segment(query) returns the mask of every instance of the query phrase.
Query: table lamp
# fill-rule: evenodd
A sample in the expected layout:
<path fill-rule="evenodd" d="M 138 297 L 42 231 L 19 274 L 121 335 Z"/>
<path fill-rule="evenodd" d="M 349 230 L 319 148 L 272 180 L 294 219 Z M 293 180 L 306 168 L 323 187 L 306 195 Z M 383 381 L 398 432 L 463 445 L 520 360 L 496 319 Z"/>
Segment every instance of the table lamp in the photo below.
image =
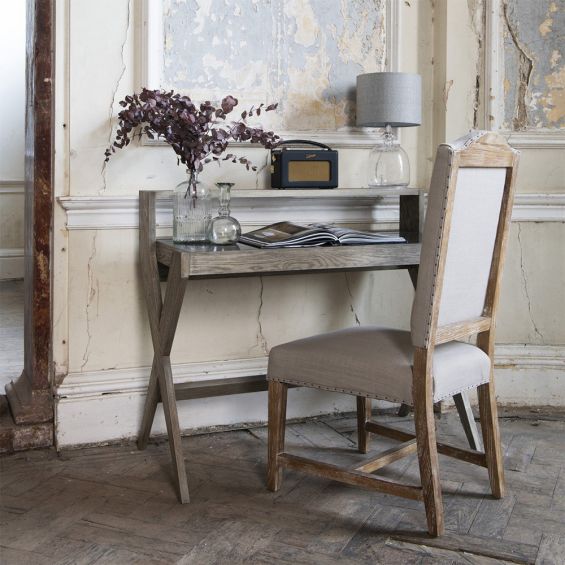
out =
<path fill-rule="evenodd" d="M 385 127 L 382 142 L 375 146 L 370 154 L 368 183 L 370 187 L 407 186 L 410 181 L 410 167 L 407 154 L 395 139 L 392 131 L 392 127 L 405 127 L 421 125 L 421 76 L 416 74 L 393 72 L 376 72 L 357 76 L 357 89 L 356 93 L 357 109 L 357 126 L 370 127 Z"/>

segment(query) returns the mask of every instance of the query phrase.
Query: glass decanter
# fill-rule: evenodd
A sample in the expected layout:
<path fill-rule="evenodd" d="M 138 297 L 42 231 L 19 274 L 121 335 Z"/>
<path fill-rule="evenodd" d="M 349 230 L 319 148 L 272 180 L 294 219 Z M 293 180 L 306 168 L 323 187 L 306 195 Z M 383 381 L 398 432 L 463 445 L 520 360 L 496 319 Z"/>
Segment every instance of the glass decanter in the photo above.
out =
<path fill-rule="evenodd" d="M 199 181 L 197 172 L 190 171 L 188 180 L 181 183 L 175 188 L 173 196 L 173 241 L 177 243 L 187 243 L 206 242 L 211 215 L 211 191 L 209 186 Z"/>
<path fill-rule="evenodd" d="M 219 182 L 215 184 L 219 190 L 219 204 L 218 215 L 211 220 L 208 231 L 208 238 L 211 243 L 222 245 L 232 244 L 237 242 L 241 234 L 241 227 L 239 222 L 230 215 L 230 209 L 231 189 L 234 183 L 223 182 Z"/>

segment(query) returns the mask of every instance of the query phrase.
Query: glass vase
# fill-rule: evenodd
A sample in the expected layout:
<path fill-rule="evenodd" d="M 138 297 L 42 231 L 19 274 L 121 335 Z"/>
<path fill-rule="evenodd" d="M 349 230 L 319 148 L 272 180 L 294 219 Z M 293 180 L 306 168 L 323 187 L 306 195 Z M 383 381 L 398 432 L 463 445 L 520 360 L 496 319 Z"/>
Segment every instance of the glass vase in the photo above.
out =
<path fill-rule="evenodd" d="M 209 226 L 208 234 L 208 238 L 211 243 L 221 245 L 226 245 L 236 243 L 241 235 L 241 228 L 239 222 L 230 215 L 230 211 L 231 189 L 234 183 L 220 182 L 215 184 L 219 190 L 219 205 L 218 216 L 212 219 Z"/>
<path fill-rule="evenodd" d="M 190 171 L 188 179 L 175 187 L 173 198 L 173 242 L 178 243 L 201 243 L 206 242 L 211 216 L 211 188 L 198 180 L 198 173 Z"/>

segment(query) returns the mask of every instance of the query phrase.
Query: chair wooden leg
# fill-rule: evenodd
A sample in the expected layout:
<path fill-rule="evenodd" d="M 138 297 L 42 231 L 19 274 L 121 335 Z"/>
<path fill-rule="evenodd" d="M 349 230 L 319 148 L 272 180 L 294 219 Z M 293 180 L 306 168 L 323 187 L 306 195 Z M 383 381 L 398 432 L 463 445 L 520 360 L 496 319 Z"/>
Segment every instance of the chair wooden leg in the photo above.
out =
<path fill-rule="evenodd" d="M 357 419 L 358 441 L 358 449 L 360 453 L 367 453 L 369 446 L 369 440 L 370 438 L 369 433 L 365 428 L 365 423 L 370 420 L 372 408 L 372 400 L 369 398 L 357 396 Z"/>
<path fill-rule="evenodd" d="M 414 381 L 413 390 L 415 429 L 420 473 L 429 534 L 433 536 L 443 535 L 444 529 L 443 508 L 436 440 L 435 424 L 431 386 L 431 362 L 427 372 L 426 350 L 416 350 L 414 358 Z"/>
<path fill-rule="evenodd" d="M 491 376 L 491 382 L 478 386 L 478 394 L 480 418 L 484 447 L 492 494 L 496 498 L 503 498 L 505 491 L 505 482 L 498 420 L 496 400 L 493 381 Z"/>
<path fill-rule="evenodd" d="M 284 451 L 286 413 L 287 395 L 288 385 L 275 381 L 269 381 L 268 404 L 268 458 L 267 481 L 268 489 L 274 492 L 278 491 L 282 482 L 282 467 L 279 461 L 279 454 Z"/>

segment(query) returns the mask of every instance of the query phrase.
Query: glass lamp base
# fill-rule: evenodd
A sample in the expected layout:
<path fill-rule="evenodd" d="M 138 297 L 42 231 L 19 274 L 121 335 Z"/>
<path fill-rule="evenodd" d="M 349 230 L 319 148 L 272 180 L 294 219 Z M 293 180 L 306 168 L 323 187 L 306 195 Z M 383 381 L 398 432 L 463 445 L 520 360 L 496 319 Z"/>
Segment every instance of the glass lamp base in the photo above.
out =
<path fill-rule="evenodd" d="M 404 187 L 408 185 L 410 181 L 410 169 L 408 157 L 403 148 L 398 144 L 385 144 L 375 146 L 371 152 L 369 160 L 369 170 L 368 187 L 394 187 L 392 186 Z"/>

